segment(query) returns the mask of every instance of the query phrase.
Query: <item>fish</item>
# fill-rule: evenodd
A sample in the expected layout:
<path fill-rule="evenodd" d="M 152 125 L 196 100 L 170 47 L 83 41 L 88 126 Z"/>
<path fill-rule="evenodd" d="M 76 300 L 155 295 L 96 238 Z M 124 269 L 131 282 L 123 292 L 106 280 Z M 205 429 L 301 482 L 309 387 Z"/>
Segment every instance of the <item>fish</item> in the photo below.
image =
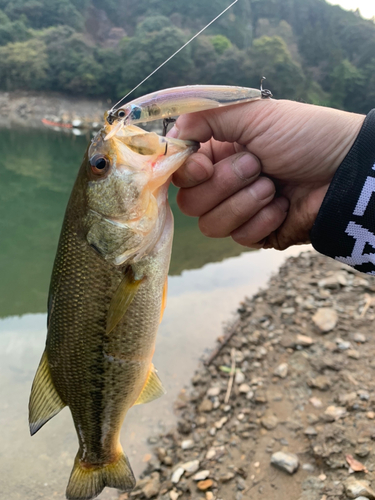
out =
<path fill-rule="evenodd" d="M 152 401 L 166 393 L 152 363 L 156 335 L 166 303 L 167 281 L 173 234 L 173 218 L 167 199 L 167 192 L 171 176 L 200 145 L 195 142 L 163 137 L 130 124 L 105 140 L 112 127 L 106 120 L 105 125 L 92 140 L 85 154 L 66 209 L 49 289 L 46 345 L 32 385 L 29 403 L 29 422 L 31 436 L 66 406 L 70 409 L 78 439 L 79 446 L 66 491 L 67 500 L 87 500 L 95 498 L 107 486 L 129 492 L 135 485 L 134 475 L 119 440 L 120 429 L 127 412 L 132 406 Z"/>
<path fill-rule="evenodd" d="M 108 139 L 124 126 L 143 122 L 143 123 L 160 119 L 173 121 L 171 118 L 178 115 L 249 102 L 261 99 L 267 99 L 272 97 L 272 93 L 268 90 L 263 88 L 261 83 L 260 89 L 241 87 L 214 85 L 197 85 L 183 86 L 160 90 L 140 97 L 130 102 L 109 111 L 107 117 L 107 121 L 114 126 L 106 139 Z"/>

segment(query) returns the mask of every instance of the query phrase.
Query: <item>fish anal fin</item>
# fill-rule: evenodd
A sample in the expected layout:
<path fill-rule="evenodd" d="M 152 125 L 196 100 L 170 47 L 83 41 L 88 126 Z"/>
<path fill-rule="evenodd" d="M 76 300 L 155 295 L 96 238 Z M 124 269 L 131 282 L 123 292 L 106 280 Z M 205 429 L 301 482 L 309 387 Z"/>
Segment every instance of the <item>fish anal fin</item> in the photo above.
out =
<path fill-rule="evenodd" d="M 143 279 L 136 280 L 130 266 L 126 271 L 124 276 L 112 298 L 109 308 L 107 318 L 106 333 L 110 334 L 124 316 L 134 298 Z"/>
<path fill-rule="evenodd" d="M 168 281 L 168 276 L 167 276 L 164 284 L 162 297 L 161 312 L 160 319 L 160 323 L 161 323 L 166 306 L 167 302 Z"/>
<path fill-rule="evenodd" d="M 33 382 L 31 392 L 29 403 L 29 423 L 31 436 L 33 435 L 48 421 L 62 410 L 66 405 L 61 399 L 56 390 L 52 380 L 46 352 L 44 351 Z"/>
<path fill-rule="evenodd" d="M 160 397 L 166 393 L 166 392 L 157 373 L 153 364 L 151 364 L 151 368 L 149 372 L 148 377 L 142 391 L 139 396 L 134 405 L 142 404 L 150 402 Z"/>
<path fill-rule="evenodd" d="M 87 464 L 81 462 L 81 452 L 79 451 L 76 457 L 67 488 L 66 493 L 67 500 L 90 500 L 99 495 L 105 486 L 117 488 L 123 491 L 131 491 L 135 485 L 135 479 L 129 463 L 122 451 L 119 457 L 116 461 L 100 466 L 94 466 Z"/>

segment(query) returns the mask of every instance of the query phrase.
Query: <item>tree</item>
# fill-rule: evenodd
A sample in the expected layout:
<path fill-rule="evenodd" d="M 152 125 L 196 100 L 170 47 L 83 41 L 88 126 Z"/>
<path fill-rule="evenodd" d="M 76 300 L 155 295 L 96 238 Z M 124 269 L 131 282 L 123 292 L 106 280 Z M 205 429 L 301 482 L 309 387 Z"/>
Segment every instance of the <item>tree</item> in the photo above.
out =
<path fill-rule="evenodd" d="M 0 48 L 0 84 L 1 88 L 6 90 L 21 89 L 42 89 L 45 82 L 48 64 L 45 44 L 39 40 L 32 40 L 27 42 L 20 42 L 12 43 Z"/>
<path fill-rule="evenodd" d="M 232 46 L 230 40 L 226 37 L 222 35 L 216 35 L 212 37 L 211 38 L 211 42 L 217 54 L 222 55 L 226 50 Z"/>

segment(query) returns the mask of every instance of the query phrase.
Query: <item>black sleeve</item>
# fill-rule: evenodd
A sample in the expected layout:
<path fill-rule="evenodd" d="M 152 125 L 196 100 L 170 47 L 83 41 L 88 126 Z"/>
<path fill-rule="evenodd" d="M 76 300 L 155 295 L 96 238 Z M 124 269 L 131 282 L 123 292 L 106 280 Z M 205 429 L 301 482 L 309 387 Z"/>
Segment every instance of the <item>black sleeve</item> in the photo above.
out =
<path fill-rule="evenodd" d="M 366 117 L 362 127 L 351 149 L 336 172 L 324 199 L 311 233 L 311 241 L 315 249 L 319 252 L 351 266 L 360 271 L 368 274 L 375 275 L 375 108 Z"/>

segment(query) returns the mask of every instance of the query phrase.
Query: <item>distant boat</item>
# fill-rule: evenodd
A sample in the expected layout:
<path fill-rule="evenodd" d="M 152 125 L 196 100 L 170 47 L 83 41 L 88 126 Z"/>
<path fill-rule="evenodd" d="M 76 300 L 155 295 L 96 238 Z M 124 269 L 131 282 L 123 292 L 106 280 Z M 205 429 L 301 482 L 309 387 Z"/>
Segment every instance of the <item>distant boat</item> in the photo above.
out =
<path fill-rule="evenodd" d="M 44 118 L 41 120 L 43 124 L 47 126 L 54 127 L 69 128 L 69 129 L 73 128 L 73 125 L 69 123 L 65 123 L 57 122 Z"/>

